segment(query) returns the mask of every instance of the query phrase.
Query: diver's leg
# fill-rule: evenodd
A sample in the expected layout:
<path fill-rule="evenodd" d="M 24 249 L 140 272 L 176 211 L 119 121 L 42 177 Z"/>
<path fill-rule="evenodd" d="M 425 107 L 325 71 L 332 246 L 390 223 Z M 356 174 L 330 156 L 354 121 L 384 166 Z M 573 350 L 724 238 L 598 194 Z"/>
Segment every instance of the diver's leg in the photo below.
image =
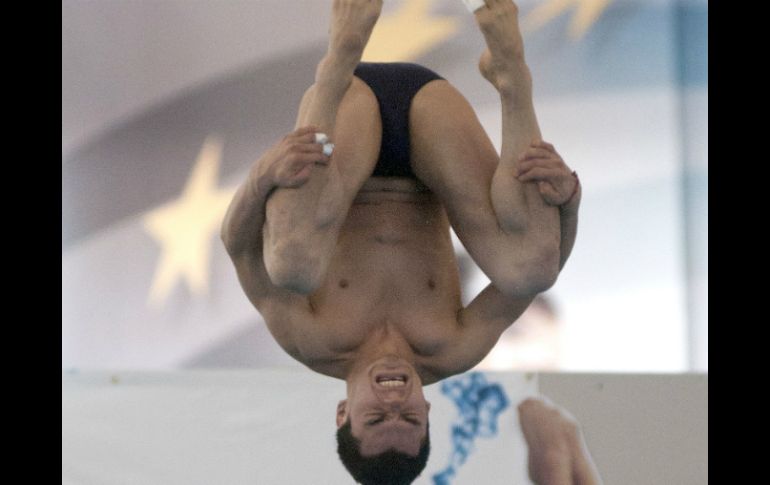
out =
<path fill-rule="evenodd" d="M 315 165 L 309 181 L 299 188 L 279 188 L 268 198 L 264 231 L 264 250 L 265 266 L 273 284 L 304 294 L 312 293 L 322 282 L 335 247 L 340 229 L 355 195 L 372 172 L 378 157 L 382 130 L 377 101 L 371 89 L 359 79 L 354 77 L 354 72 L 381 8 L 381 1 L 361 0 L 335 0 L 333 9 L 328 52 L 318 65 L 315 82 L 304 95 L 299 110 L 297 126 L 314 126 L 327 135 L 335 147 L 329 165 Z"/>
<path fill-rule="evenodd" d="M 514 4 L 509 0 L 494 2 L 488 0 L 486 6 L 476 11 L 476 16 L 489 46 L 480 63 L 482 73 L 500 93 L 502 105 L 503 129 L 501 156 L 498 155 L 468 101 L 448 81 L 440 80 L 426 84 L 414 97 L 410 113 L 410 130 L 413 169 L 417 175 L 440 199 L 446 208 L 453 228 L 474 260 L 498 289 L 507 294 L 525 295 L 542 292 L 554 283 L 558 274 L 560 233 L 558 209 L 545 204 L 536 183 L 520 183 L 516 178 L 517 159 L 540 135 L 533 107 L 529 74 L 523 59 L 523 45 L 518 30 Z"/>

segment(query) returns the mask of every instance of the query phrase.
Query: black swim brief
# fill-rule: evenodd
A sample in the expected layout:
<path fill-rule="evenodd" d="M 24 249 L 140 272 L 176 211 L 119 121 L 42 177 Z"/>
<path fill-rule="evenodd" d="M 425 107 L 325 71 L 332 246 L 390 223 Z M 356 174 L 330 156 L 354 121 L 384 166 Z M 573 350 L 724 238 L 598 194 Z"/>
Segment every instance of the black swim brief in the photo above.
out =
<path fill-rule="evenodd" d="M 382 139 L 379 157 L 372 176 L 409 177 L 416 178 L 410 163 L 409 112 L 414 95 L 428 82 L 444 78 L 427 68 L 413 63 L 364 63 L 359 64 L 355 71 L 355 75 L 365 82 L 373 91 L 378 101 L 382 122 Z"/>

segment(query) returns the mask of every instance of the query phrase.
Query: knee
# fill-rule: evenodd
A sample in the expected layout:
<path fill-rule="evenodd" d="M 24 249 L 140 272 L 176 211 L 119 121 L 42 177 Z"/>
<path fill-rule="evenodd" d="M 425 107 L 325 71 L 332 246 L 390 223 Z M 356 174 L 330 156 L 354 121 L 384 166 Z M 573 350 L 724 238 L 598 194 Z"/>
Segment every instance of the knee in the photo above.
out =
<path fill-rule="evenodd" d="M 558 253 L 545 255 L 535 261 L 527 274 L 527 289 L 532 296 L 546 291 L 552 287 L 557 281 L 559 272 L 559 262 Z"/>
<path fill-rule="evenodd" d="M 559 272 L 559 252 L 543 251 L 541 253 L 528 259 L 525 263 L 518 264 L 512 267 L 500 266 L 501 270 L 494 278 L 490 278 L 497 288 L 504 294 L 518 297 L 535 296 L 546 291 L 552 287 L 557 280 Z"/>
<path fill-rule="evenodd" d="M 272 283 L 278 287 L 305 295 L 315 292 L 321 285 L 325 271 L 325 265 L 321 258 L 313 252 L 310 246 L 301 242 L 292 241 L 270 246 L 265 248 L 265 267 Z"/>

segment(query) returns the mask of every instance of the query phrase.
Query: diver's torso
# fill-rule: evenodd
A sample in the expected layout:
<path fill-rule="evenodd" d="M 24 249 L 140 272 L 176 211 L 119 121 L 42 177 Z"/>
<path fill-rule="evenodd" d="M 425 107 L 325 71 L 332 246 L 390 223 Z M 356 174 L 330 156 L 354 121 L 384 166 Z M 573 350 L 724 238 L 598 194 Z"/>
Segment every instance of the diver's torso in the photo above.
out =
<path fill-rule="evenodd" d="M 457 314 L 461 307 L 459 276 L 446 213 L 433 194 L 414 179 L 373 177 L 364 186 L 354 201 L 340 234 L 335 253 L 322 286 L 310 298 L 317 325 L 325 327 L 326 341 L 301 344 L 320 368 L 326 359 L 330 364 L 354 355 L 357 349 L 369 338 L 386 333 L 405 340 L 419 358 L 428 359 L 441 351 L 457 325 Z"/>

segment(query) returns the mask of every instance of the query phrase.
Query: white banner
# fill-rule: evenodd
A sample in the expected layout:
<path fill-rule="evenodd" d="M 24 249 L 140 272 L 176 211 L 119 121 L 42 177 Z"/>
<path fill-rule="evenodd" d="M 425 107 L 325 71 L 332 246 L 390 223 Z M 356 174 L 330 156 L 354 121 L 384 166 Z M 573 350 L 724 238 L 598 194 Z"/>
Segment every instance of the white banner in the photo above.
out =
<path fill-rule="evenodd" d="M 335 411 L 337 402 L 345 397 L 344 382 L 301 370 L 251 370 L 247 371 L 142 372 L 96 372 L 63 374 L 62 387 L 62 483 L 68 485 L 208 485 L 216 484 L 251 485 L 338 485 L 354 482 L 336 456 Z M 516 405 L 527 397 L 537 394 L 537 377 L 533 374 L 497 373 L 467 373 L 424 388 L 427 401 L 432 403 L 430 418 L 432 452 L 425 470 L 415 484 L 494 485 L 527 484 L 525 443 L 519 427 Z"/>

